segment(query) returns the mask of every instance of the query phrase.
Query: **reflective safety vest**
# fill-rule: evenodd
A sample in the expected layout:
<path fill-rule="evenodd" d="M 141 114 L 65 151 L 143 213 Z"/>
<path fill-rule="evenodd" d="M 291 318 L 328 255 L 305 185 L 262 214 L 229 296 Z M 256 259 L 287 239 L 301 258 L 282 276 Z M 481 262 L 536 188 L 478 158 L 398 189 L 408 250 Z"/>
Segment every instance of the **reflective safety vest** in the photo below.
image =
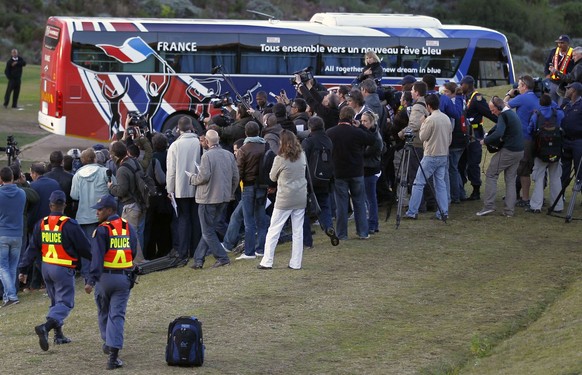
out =
<path fill-rule="evenodd" d="M 71 256 L 65 250 L 62 243 L 62 230 L 63 226 L 70 218 L 66 216 L 46 216 L 41 222 L 41 244 L 42 261 L 49 264 L 59 265 L 70 268 L 76 268 L 78 259 Z"/>
<path fill-rule="evenodd" d="M 571 46 L 566 53 L 562 58 L 560 63 L 560 47 L 557 47 L 553 59 L 553 65 L 562 75 L 566 73 L 567 68 L 572 58 L 573 50 Z M 551 74 L 550 78 L 553 80 L 558 80 L 559 76 L 555 74 Z"/>
<path fill-rule="evenodd" d="M 115 220 L 106 222 L 99 225 L 108 228 L 109 234 L 109 240 L 108 249 L 104 257 L 104 269 L 124 269 L 133 267 L 132 251 L 130 245 L 129 225 L 126 220 L 119 218 Z"/>

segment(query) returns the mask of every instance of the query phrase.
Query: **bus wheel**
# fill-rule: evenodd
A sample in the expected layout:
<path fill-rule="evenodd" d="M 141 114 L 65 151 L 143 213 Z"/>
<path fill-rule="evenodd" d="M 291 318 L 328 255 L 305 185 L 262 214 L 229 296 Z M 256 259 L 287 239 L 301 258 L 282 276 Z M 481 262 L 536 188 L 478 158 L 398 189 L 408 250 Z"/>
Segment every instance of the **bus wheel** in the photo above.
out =
<path fill-rule="evenodd" d="M 179 119 L 183 117 L 187 117 L 191 119 L 195 132 L 199 135 L 204 134 L 204 128 L 200 124 L 196 118 L 191 115 L 187 114 L 177 114 L 170 117 L 164 124 L 162 130 L 164 133 L 169 130 L 172 130 L 173 133 L 177 135 L 178 131 L 178 123 Z"/>

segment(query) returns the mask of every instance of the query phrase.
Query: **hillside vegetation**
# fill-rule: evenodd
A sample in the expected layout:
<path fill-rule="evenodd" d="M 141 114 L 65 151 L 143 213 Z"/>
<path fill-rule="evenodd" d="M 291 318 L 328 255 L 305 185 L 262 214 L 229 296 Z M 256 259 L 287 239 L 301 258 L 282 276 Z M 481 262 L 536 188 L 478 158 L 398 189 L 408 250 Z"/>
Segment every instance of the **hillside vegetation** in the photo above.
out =
<path fill-rule="evenodd" d="M 87 16 L 190 18 L 255 18 L 253 14 L 245 11 L 252 10 L 273 15 L 280 19 L 307 20 L 316 12 L 411 13 L 435 16 L 444 23 L 477 25 L 491 28 L 504 32 L 509 39 L 512 52 L 516 57 L 517 73 L 525 72 L 541 74 L 540 65 L 553 41 L 559 34 L 568 33 L 571 37 L 582 36 L 582 2 L 563 0 L 492 0 L 475 2 L 471 0 L 452 1 L 422 0 L 399 1 L 339 0 L 322 1 L 312 0 L 297 0 L 292 2 L 280 0 L 225 0 L 217 3 L 199 0 L 96 0 L 88 2 L 81 0 L 28 0 L 30 1 L 0 2 L 0 27 L 4 31 L 0 43 L 0 58 L 8 58 L 10 48 L 17 47 L 28 61 L 38 64 L 40 60 L 40 53 L 44 27 L 47 18 L 54 15 Z"/>

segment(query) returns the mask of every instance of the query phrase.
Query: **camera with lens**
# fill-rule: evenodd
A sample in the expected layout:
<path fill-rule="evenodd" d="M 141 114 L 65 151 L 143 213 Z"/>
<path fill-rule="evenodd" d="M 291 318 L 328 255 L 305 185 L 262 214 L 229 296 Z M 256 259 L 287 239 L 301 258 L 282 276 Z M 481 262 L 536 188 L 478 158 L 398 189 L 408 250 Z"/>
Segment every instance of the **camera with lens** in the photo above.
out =
<path fill-rule="evenodd" d="M 291 85 L 296 85 L 302 83 L 304 83 L 310 80 L 314 79 L 314 78 L 311 65 L 299 71 L 292 73 L 295 75 L 294 76 L 290 78 L 290 81 Z M 299 81 L 296 80 L 296 79 L 298 75 Z"/>
<path fill-rule="evenodd" d="M 168 143 L 168 145 L 172 144 L 176 139 L 176 135 L 173 130 L 174 129 L 167 129 L 164 133 L 165 137 L 166 136 Z"/>
<path fill-rule="evenodd" d="M 404 133 L 404 137 L 406 144 L 409 144 L 413 142 L 415 136 L 413 130 L 409 128 L 407 128 Z"/>
<path fill-rule="evenodd" d="M 15 140 L 13 135 L 7 135 L 6 147 L 0 147 L 0 152 L 4 151 L 9 158 L 9 159 L 17 157 L 20 153 L 20 148 L 19 150 L 18 144 Z"/>
<path fill-rule="evenodd" d="M 136 130 L 134 126 L 131 126 L 126 129 L 127 136 L 132 137 L 132 138 L 136 136 Z"/>
<path fill-rule="evenodd" d="M 132 111 L 128 112 L 128 114 L 129 119 L 130 117 L 129 126 L 136 126 L 140 128 L 141 129 L 147 129 L 148 127 L 147 115 L 146 114 L 142 114 L 136 111 Z M 129 129 L 128 127 L 128 131 L 129 133 Z"/>
<path fill-rule="evenodd" d="M 516 96 L 520 95 L 520 93 L 517 87 L 519 85 L 515 84 L 512 89 L 509 90 L 506 95 L 512 98 L 516 97 Z"/>
<path fill-rule="evenodd" d="M 229 106 L 233 104 L 233 102 L 230 96 L 229 92 L 224 93 L 224 94 L 211 99 L 210 102 L 215 109 L 221 108 Z"/>

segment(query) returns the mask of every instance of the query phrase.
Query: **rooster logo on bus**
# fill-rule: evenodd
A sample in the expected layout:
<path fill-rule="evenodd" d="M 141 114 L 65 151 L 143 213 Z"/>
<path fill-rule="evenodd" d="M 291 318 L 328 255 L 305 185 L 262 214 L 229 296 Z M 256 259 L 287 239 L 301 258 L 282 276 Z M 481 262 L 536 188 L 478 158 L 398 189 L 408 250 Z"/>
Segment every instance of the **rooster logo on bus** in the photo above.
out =
<path fill-rule="evenodd" d="M 105 44 L 98 44 L 97 47 L 101 48 L 108 56 L 112 57 L 122 63 L 128 63 L 133 64 L 142 62 L 152 55 L 162 63 L 163 69 L 163 82 L 159 83 L 154 80 L 152 76 L 145 76 L 146 80 L 145 93 L 148 99 L 148 103 L 147 108 L 143 111 L 147 114 L 149 129 L 153 131 L 153 124 L 154 116 L 158 113 L 164 97 L 170 85 L 171 79 L 171 74 L 175 73 L 171 66 L 148 45 L 144 40 L 139 37 L 133 37 L 128 39 L 120 46 Z M 120 122 L 119 102 L 128 91 L 128 79 L 125 80 L 125 90 L 121 93 L 107 87 L 103 80 L 97 78 L 101 85 L 104 98 L 108 101 L 111 112 L 110 129 L 110 136 L 123 129 Z"/>

